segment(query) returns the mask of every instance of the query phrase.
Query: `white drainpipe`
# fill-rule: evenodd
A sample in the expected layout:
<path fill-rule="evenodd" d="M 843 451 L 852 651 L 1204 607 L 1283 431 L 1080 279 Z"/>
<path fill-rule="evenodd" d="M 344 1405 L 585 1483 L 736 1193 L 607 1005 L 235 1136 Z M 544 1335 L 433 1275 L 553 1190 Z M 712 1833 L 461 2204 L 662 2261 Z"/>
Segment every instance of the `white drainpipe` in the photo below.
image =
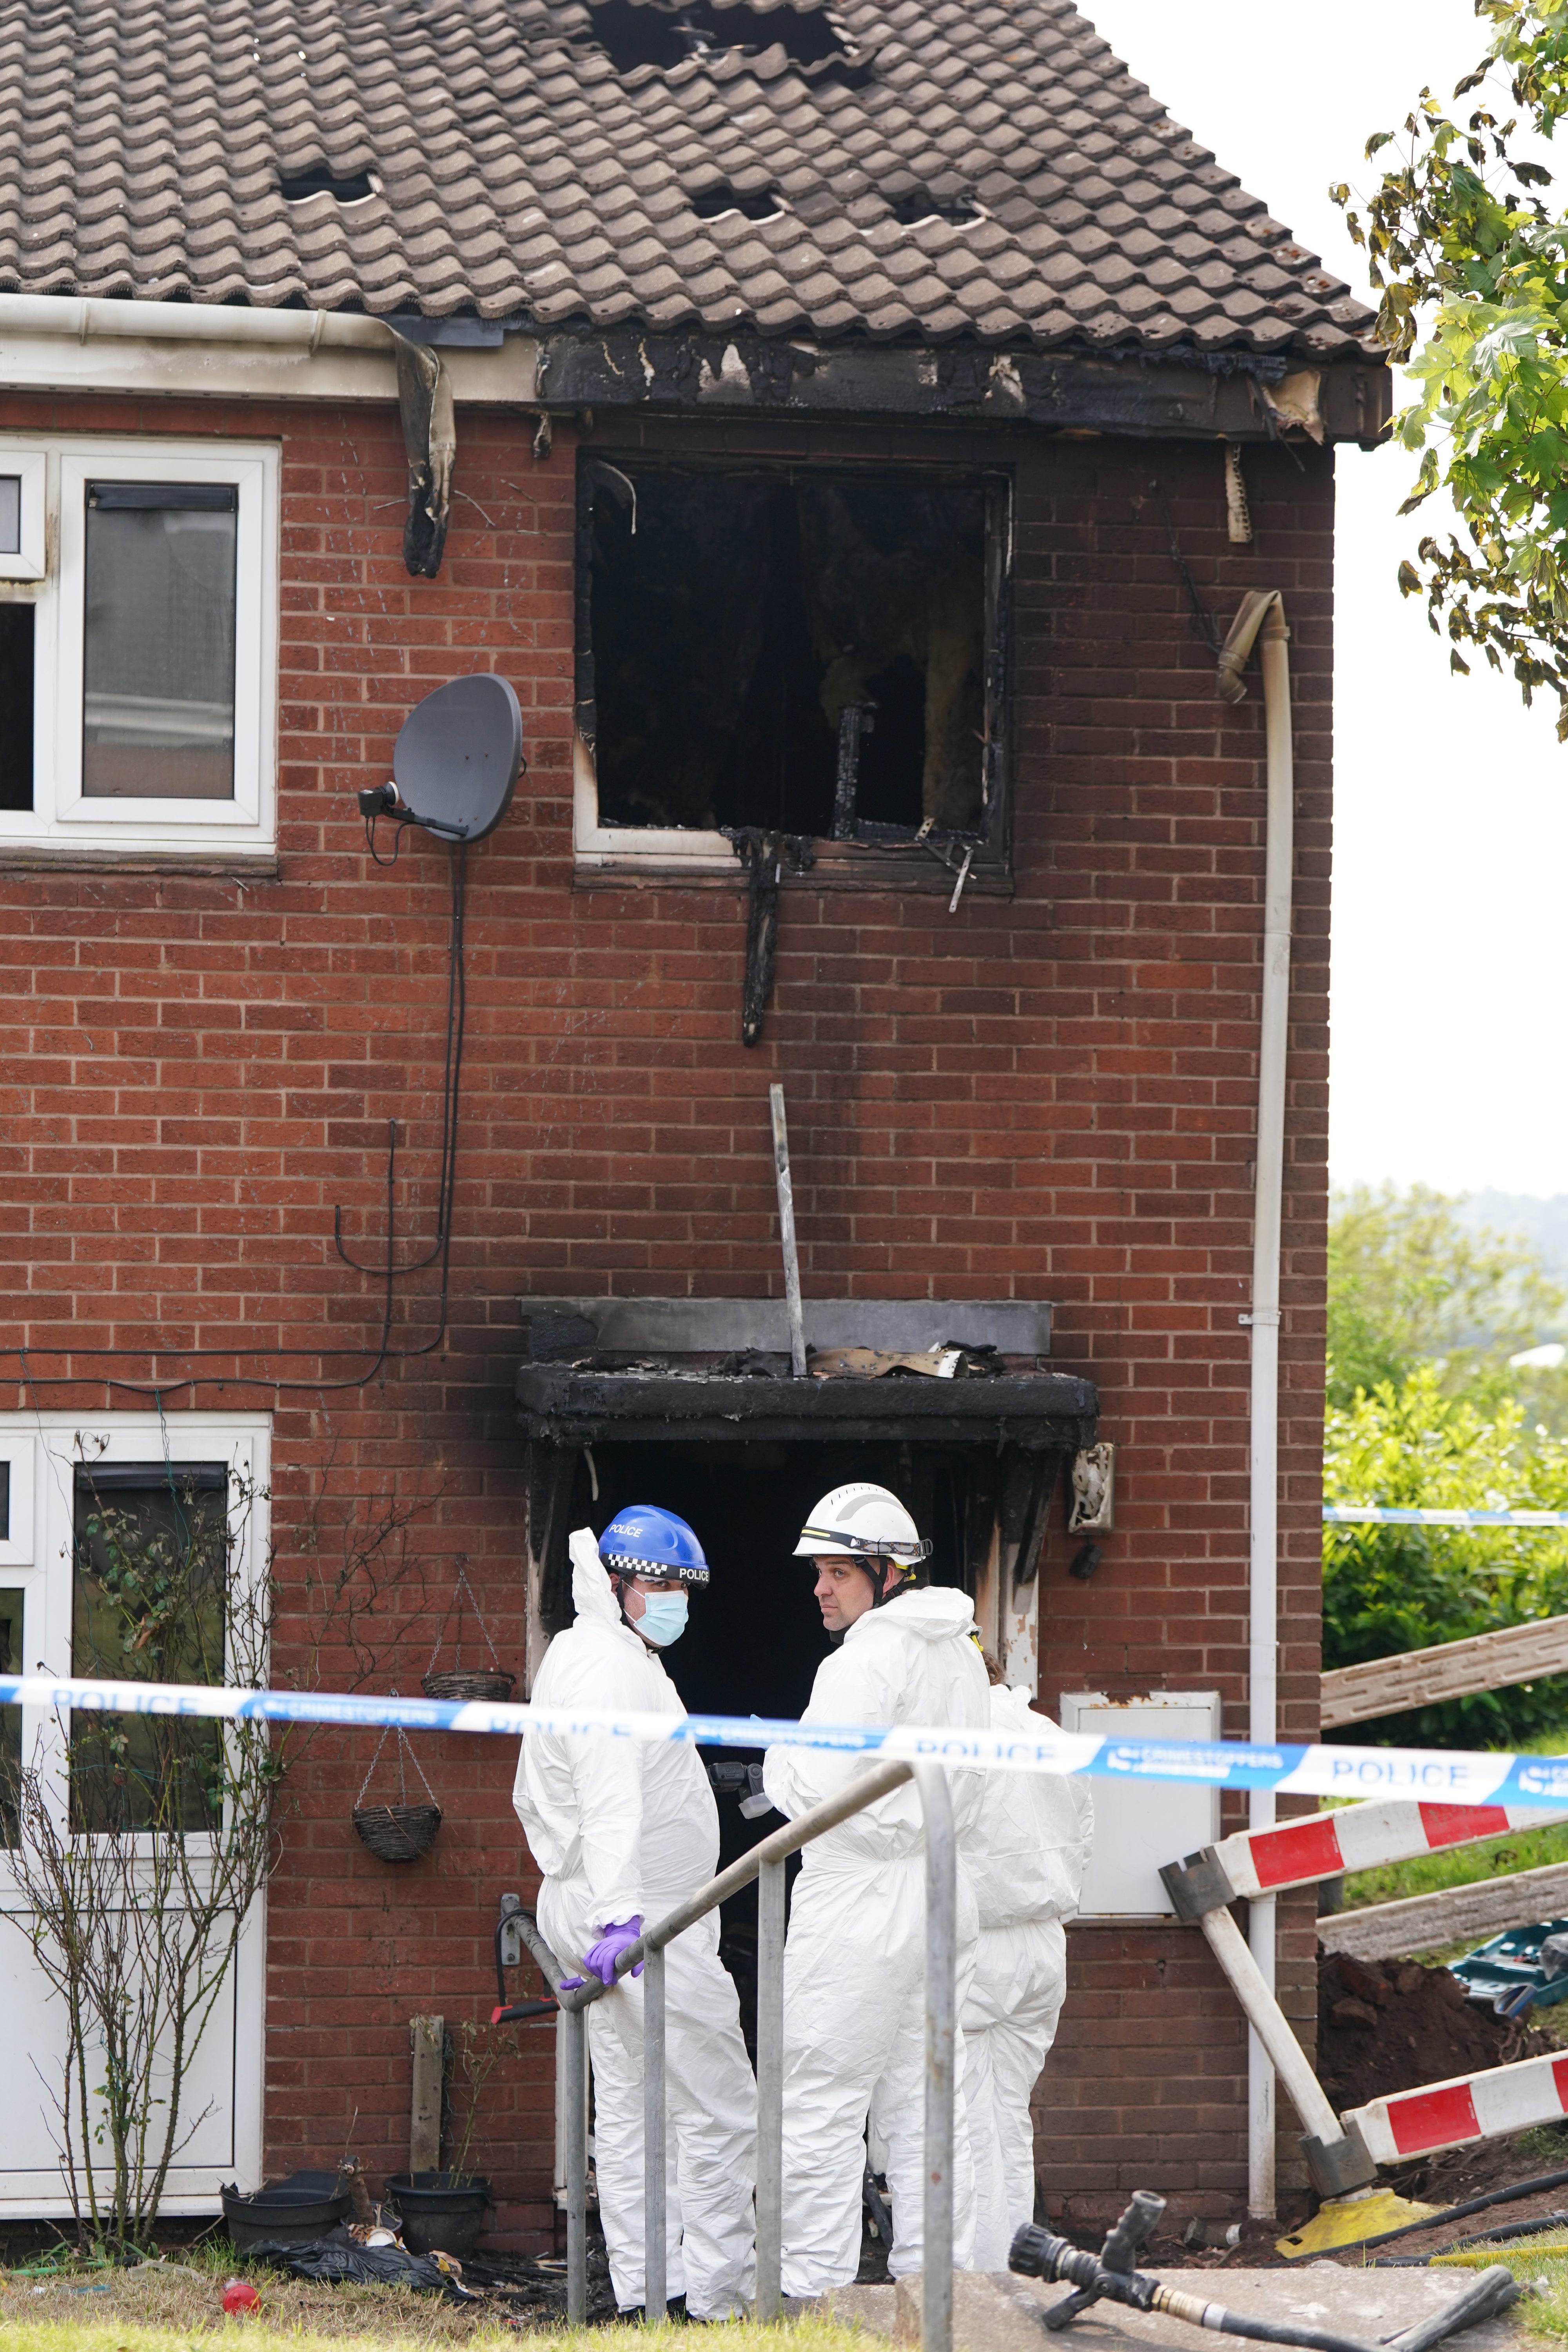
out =
<path fill-rule="evenodd" d="M 1219 658 L 1218 693 L 1228 703 L 1244 698 L 1244 667 L 1260 630 L 1267 741 L 1267 845 L 1251 1313 L 1240 1319 L 1250 1326 L 1249 1570 L 1249 1740 L 1268 1747 L 1277 1740 L 1278 1574 L 1278 1477 L 1279 1272 L 1289 989 L 1293 847 L 1293 759 L 1287 627 L 1279 592 L 1252 592 L 1246 597 Z M 1275 2070 L 1255 2032 L 1248 2033 L 1248 2210 L 1271 2216 L 1276 2210 Z M 1276 1981 L 1276 1906 L 1272 1898 L 1250 1904 L 1248 1944 L 1269 1990 Z M 1250 1827 L 1268 1826 L 1276 1818 L 1273 1794 L 1256 1790 L 1250 1797 Z"/>

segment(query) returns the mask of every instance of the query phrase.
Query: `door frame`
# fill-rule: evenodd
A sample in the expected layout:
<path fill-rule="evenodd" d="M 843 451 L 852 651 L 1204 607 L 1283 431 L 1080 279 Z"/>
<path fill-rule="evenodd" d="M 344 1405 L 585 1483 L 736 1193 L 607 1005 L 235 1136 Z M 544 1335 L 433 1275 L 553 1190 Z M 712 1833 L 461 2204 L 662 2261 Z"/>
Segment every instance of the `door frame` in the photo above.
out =
<path fill-rule="evenodd" d="M 255 1486 L 243 1536 L 242 1571 L 253 1579 L 268 1571 L 272 1417 L 265 1412 L 0 1412 L 0 1458 L 11 1463 L 10 1527 L 0 1545 L 0 1583 L 23 1589 L 26 1665 L 29 1671 L 68 1675 L 71 1657 L 75 1469 L 81 1464 L 168 1460 L 173 1465 L 225 1459 Z M 254 2189 L 262 2179 L 267 1912 L 264 1892 L 244 1921 L 222 2007 L 233 2004 L 230 2158 L 217 2165 L 172 2165 L 161 2211 L 169 2216 L 199 2216 L 219 2211 L 222 2184 Z M 63 2181 L 46 2189 L 37 2170 L 7 2170 L 0 2123 L 0 2219 L 58 2218 L 72 2210 Z M 68 1719 L 53 1709 L 23 1709 L 23 1753 L 61 1750 Z M 0 1848 L 0 1912 L 18 1909 L 15 1878 Z M 19 1932 L 0 1921 L 0 1934 Z"/>

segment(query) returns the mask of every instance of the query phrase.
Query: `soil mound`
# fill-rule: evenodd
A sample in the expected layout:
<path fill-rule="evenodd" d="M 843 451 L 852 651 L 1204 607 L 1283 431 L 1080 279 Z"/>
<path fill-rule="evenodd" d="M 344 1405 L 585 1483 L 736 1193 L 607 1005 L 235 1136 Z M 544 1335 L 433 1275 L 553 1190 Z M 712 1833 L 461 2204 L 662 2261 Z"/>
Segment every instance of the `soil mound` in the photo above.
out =
<path fill-rule="evenodd" d="M 1468 2002 L 1461 1983 L 1447 1971 L 1408 1960 L 1368 1964 L 1320 1949 L 1317 2073 L 1331 2103 L 1339 2113 L 1382 2096 L 1546 2053 L 1560 2046 L 1540 2031 L 1500 2019 L 1488 2008 Z"/>

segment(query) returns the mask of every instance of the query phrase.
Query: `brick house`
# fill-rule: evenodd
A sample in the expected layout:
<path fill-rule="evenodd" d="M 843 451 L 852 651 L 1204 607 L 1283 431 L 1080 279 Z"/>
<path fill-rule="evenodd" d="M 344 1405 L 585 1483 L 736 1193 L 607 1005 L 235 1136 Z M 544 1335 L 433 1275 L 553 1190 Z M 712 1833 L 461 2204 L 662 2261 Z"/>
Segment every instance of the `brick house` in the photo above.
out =
<path fill-rule="evenodd" d="M 1326 1143 L 1333 444 L 1377 437 L 1388 388 L 1365 314 L 1130 76 L 1066 0 L 475 0 L 444 12 L 122 3 L 15 18 L 0 38 L 8 139 L 0 168 L 0 907 L 14 1012 L 6 1041 L 6 1511 L 0 1570 L 12 1659 L 67 1664 L 84 1462 L 152 1490 L 164 1463 L 245 1465 L 270 1500 L 279 1675 L 310 1650 L 312 1562 L 403 1516 L 415 1573 L 392 1580 L 367 1637 L 379 1685 L 416 1686 L 464 1577 L 502 1664 L 527 1676 L 562 1614 L 565 1530 L 642 1490 L 691 1513 L 716 1564 L 714 1600 L 676 1661 L 691 1704 L 790 1714 L 805 1697 L 816 1642 L 788 1554 L 805 1504 L 851 1465 L 903 1486 L 1004 1658 L 1046 1706 L 1172 1702 L 1235 1734 L 1247 1724 L 1247 1339 L 1263 871 L 1262 705 L 1216 701 L 1211 646 L 1248 587 L 1281 590 L 1292 633 L 1298 818 L 1286 1171 L 1279 1561 L 1281 1737 L 1315 1731 Z M 448 1738 L 418 1749 L 445 1821 L 423 1860 L 389 1866 L 350 1827 L 374 1742 L 318 1745 L 207 2056 L 208 2115 L 172 2178 L 171 2210 L 213 2210 L 217 2185 L 357 2153 L 374 2179 L 407 2162 L 410 2015 L 485 2016 L 499 1894 L 531 1885 L 498 1744 Z M 1239 2020 L 1196 1936 L 1170 1924 L 1113 1819 L 1094 1915 L 1072 1932 L 1073 1992 L 1038 2099 L 1041 2182 L 1052 2213 L 1101 2214 L 1136 2183 L 1217 2218 L 1246 2198 L 1247 2057 Z M 437 835 L 366 830 L 355 796 L 384 782 L 401 721 L 428 689 L 475 669 L 505 677 L 521 700 L 527 766 L 504 822 L 465 856 L 466 1027 L 447 1169 L 452 857 Z M 489 2090 L 483 2145 L 503 2243 L 537 2248 L 553 2229 L 552 2054 L 543 2033 Z M 962 1341 L 973 1380 L 789 1380 L 767 1097 L 785 1087 L 808 1340 L 908 1350 Z M 19 2097 L 0 2131 L 0 2211 L 60 2210 L 50 2116 Z M 1114 1530 L 1068 1537 L 1061 1465 L 1094 1439 L 1116 1446 Z M 1310 2034 L 1310 1905 L 1281 1903 L 1281 1997 Z M 19 1935 L 0 1969 L 38 2048 L 54 2029 Z"/>

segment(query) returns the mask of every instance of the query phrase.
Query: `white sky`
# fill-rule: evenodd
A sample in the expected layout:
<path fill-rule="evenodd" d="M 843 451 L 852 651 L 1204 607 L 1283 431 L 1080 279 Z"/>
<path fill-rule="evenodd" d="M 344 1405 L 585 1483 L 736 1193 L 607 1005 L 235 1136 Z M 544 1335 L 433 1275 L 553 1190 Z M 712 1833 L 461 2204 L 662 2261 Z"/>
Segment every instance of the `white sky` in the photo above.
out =
<path fill-rule="evenodd" d="M 1556 1050 L 1568 988 L 1561 902 L 1568 862 L 1568 749 L 1555 742 L 1555 697 L 1524 713 L 1514 684 L 1479 669 L 1468 680 L 1448 673 L 1447 643 L 1430 635 L 1422 601 L 1400 599 L 1394 574 L 1426 522 L 1395 515 L 1415 462 L 1397 449 L 1370 457 L 1352 448 L 1339 453 L 1331 1169 L 1337 1181 L 1382 1179 L 1545 1194 L 1568 1191 L 1568 1088 L 1560 1080 Z M 1366 134 L 1401 121 L 1425 83 L 1447 104 L 1456 80 L 1485 54 L 1486 34 L 1465 0 L 1320 0 L 1309 12 L 1268 12 L 1234 0 L 1079 0 L 1081 7 L 1140 79 L 1326 263 L 1364 294 L 1363 267 L 1325 193 L 1331 179 L 1366 190 L 1377 174 L 1362 158 Z M 1558 192 L 1568 193 L 1568 151 Z"/>

